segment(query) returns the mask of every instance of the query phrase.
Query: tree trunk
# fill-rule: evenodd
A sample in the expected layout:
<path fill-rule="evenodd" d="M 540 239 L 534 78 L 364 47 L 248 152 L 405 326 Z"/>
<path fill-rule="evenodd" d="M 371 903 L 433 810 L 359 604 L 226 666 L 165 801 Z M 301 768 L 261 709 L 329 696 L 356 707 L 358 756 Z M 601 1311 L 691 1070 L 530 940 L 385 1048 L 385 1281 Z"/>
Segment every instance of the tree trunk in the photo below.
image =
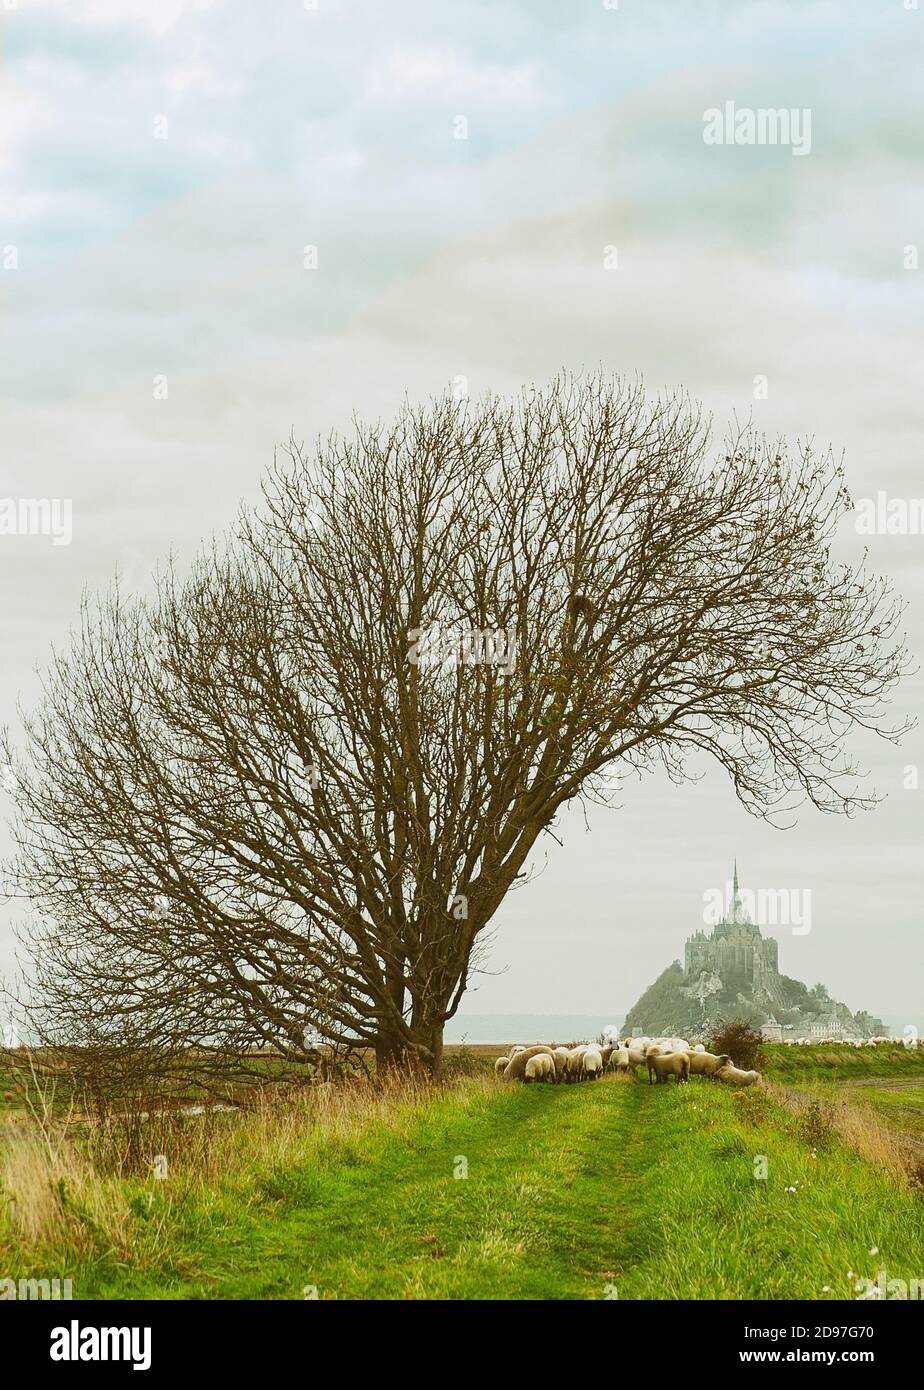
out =
<path fill-rule="evenodd" d="M 420 1047 L 411 1053 L 412 1065 L 417 1065 L 427 1073 L 432 1081 L 438 1084 L 442 1080 L 444 1049 L 443 1037 L 444 1023 L 441 1014 L 438 1023 L 425 1015 L 412 1020 L 412 1038 Z"/>
<path fill-rule="evenodd" d="M 443 1074 L 443 1062 L 444 1050 L 443 1033 L 444 1025 L 441 1023 L 433 1027 L 430 1043 L 431 1057 L 428 1064 L 432 1080 L 437 1084 L 441 1082 Z"/>
<path fill-rule="evenodd" d="M 404 1056 L 404 1048 L 400 1039 L 391 1034 L 383 1034 L 377 1037 L 374 1047 L 376 1064 L 376 1074 L 380 1075 L 389 1070 L 401 1066 Z"/>

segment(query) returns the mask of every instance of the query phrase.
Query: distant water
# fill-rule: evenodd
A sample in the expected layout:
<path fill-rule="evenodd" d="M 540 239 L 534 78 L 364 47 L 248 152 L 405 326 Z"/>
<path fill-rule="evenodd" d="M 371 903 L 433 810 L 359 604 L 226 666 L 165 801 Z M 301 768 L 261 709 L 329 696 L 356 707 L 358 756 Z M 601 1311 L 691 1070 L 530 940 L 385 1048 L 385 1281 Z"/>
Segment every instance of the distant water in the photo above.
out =
<path fill-rule="evenodd" d="M 626 1011 L 616 1011 L 612 1015 L 472 1014 L 451 1020 L 446 1026 L 445 1041 L 452 1043 L 499 1043 L 553 1040 L 575 1040 L 596 1039 L 607 1026 L 615 1026 L 621 1031 Z M 924 1038 L 924 1016 L 904 1016 L 884 1014 L 883 1019 L 893 1036 L 900 1040 L 903 1028 L 909 1024 L 918 1028 L 918 1035 Z"/>
<path fill-rule="evenodd" d="M 617 1011 L 610 1015 L 475 1014 L 451 1020 L 446 1026 L 445 1041 L 452 1043 L 499 1043 L 555 1040 L 562 1041 L 595 1039 L 608 1026 L 621 1027 L 625 1012 Z"/>

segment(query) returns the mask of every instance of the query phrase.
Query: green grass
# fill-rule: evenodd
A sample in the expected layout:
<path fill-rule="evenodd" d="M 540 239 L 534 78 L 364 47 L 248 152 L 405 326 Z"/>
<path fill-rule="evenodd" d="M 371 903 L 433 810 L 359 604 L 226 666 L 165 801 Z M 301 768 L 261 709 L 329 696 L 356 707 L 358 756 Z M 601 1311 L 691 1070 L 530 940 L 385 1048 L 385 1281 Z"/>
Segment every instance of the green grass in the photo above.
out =
<path fill-rule="evenodd" d="M 767 1059 L 766 1073 L 769 1078 L 785 1084 L 792 1084 L 815 1079 L 823 1081 L 848 1080 L 881 1077 L 920 1077 L 924 1085 L 924 1048 L 907 1049 L 899 1043 L 857 1048 L 847 1044 L 820 1044 L 816 1045 L 788 1046 L 784 1044 L 764 1044 L 762 1049 Z"/>
<path fill-rule="evenodd" d="M 924 1086 L 912 1088 L 904 1088 L 900 1091 L 861 1087 L 851 1090 L 850 1099 L 870 1105 L 877 1113 L 882 1122 L 892 1128 L 901 1130 L 924 1141 Z"/>
<path fill-rule="evenodd" d="M 858 1049 L 848 1045 L 820 1044 L 816 1047 L 766 1046 L 768 1079 L 798 1090 L 827 1104 L 842 1102 L 868 1111 L 873 1120 L 891 1130 L 924 1141 L 924 1049 L 905 1049 L 901 1044 Z M 901 1088 L 876 1087 L 877 1080 L 902 1082 Z"/>
<path fill-rule="evenodd" d="M 475 1081 L 332 1135 L 318 1129 L 278 1160 L 249 1161 L 246 1127 L 235 1132 L 241 1159 L 203 1181 L 183 1172 L 164 1183 L 122 1183 L 129 1206 L 126 1248 L 116 1251 L 102 1230 L 75 1253 L 8 1246 L 1 1263 L 23 1275 L 58 1272 L 73 1279 L 75 1298 L 302 1298 L 308 1285 L 323 1299 L 577 1299 L 606 1297 L 703 1299 L 851 1297 L 854 1276 L 922 1277 L 924 1206 L 919 1196 L 834 1142 L 813 1157 L 797 1118 L 757 1091 L 737 1092 L 703 1080 L 681 1087 L 609 1080 L 571 1087 L 484 1085 Z"/>

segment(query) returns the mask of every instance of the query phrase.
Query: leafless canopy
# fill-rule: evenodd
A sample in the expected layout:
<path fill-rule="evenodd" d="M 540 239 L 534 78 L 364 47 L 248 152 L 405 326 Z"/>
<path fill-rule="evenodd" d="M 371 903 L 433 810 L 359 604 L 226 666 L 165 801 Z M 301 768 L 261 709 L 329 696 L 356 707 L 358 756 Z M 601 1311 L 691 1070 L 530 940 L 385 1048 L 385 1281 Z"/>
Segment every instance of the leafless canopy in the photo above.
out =
<path fill-rule="evenodd" d="M 686 398 L 650 399 L 640 385 L 594 376 L 526 390 L 516 402 L 460 403 L 449 398 L 322 444 L 312 458 L 293 443 L 269 474 L 263 505 L 184 579 L 169 572 L 149 605 L 114 596 L 85 610 L 81 636 L 54 662 L 18 768 L 17 881 L 44 923 L 33 937 L 32 1001 L 44 1037 L 62 1043 L 240 1050 L 262 1041 L 295 1059 L 306 1056 L 305 1032 L 374 1045 L 381 1062 L 414 1055 L 438 1073 L 444 1029 L 467 985 L 479 938 L 566 801 L 611 795 L 613 773 L 661 769 L 680 780 L 703 753 L 722 764 L 747 809 L 768 817 L 806 798 L 823 811 L 849 811 L 862 801 L 843 743 L 853 724 L 895 737 L 883 724 L 884 699 L 905 661 L 893 642 L 898 612 L 883 582 L 831 562 L 828 542 L 849 498 L 832 459 L 741 431 L 714 451 L 700 410 Z"/>

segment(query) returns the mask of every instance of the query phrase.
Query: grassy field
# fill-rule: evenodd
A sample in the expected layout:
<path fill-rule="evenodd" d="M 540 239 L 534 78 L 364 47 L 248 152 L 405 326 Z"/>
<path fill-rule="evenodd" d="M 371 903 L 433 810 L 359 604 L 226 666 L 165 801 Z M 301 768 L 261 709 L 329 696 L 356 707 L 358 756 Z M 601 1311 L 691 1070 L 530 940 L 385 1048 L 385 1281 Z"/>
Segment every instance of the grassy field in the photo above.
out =
<path fill-rule="evenodd" d="M 835 1127 L 849 1138 L 851 1132 L 866 1128 L 871 1136 L 879 1127 L 905 1142 L 903 1153 L 924 1171 L 924 1051 L 897 1046 L 872 1049 L 768 1047 L 768 1077 L 790 1091 L 794 1090 L 827 1113 Z"/>
<path fill-rule="evenodd" d="M 438 1094 L 395 1088 L 383 1095 L 360 1084 L 257 1113 L 178 1120 L 152 1139 L 171 1157 L 166 1180 L 105 1177 L 105 1155 L 119 1135 L 94 1136 L 92 1164 L 83 1141 L 47 1142 L 23 1124 L 5 1126 L 5 1197 L 0 1214 L 0 1268 L 14 1277 L 71 1278 L 75 1298 L 304 1298 L 450 1299 L 631 1299 L 850 1298 L 859 1277 L 924 1277 L 924 1201 L 885 1142 L 867 1133 L 865 1157 L 844 1141 L 816 1108 L 798 1114 L 760 1088 L 741 1092 L 696 1078 L 688 1087 L 649 1087 L 644 1081 L 612 1078 L 578 1087 L 509 1086 L 475 1075 Z"/>
<path fill-rule="evenodd" d="M 842 1044 L 826 1044 L 794 1046 L 779 1044 L 764 1044 L 762 1049 L 767 1059 L 766 1074 L 773 1079 L 800 1083 L 815 1080 L 826 1082 L 837 1081 L 859 1081 L 865 1078 L 897 1077 L 920 1078 L 924 1084 L 924 1049 L 908 1049 L 899 1043 L 858 1048 Z"/>
<path fill-rule="evenodd" d="M 850 1092 L 850 1100 L 871 1106 L 880 1116 L 884 1124 L 907 1133 L 924 1142 L 924 1085 L 916 1087 L 906 1087 L 891 1089 L 884 1087 L 859 1087 Z"/>

